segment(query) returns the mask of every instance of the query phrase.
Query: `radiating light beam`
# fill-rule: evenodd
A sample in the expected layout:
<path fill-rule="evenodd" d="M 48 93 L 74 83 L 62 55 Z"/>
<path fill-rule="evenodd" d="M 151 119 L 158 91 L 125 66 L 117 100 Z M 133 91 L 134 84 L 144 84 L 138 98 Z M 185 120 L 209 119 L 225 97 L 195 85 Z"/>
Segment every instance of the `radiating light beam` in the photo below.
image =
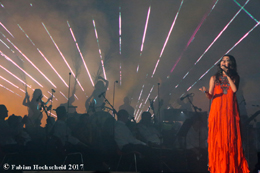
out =
<path fill-rule="evenodd" d="M 0 25 L 11 35 L 14 39 L 14 37 L 10 31 L 0 22 Z"/>
<path fill-rule="evenodd" d="M 64 98 L 68 100 L 68 99 L 60 90 L 60 94 L 64 97 L 66 97 Z"/>
<path fill-rule="evenodd" d="M 36 48 L 41 55 L 50 66 L 62 81 L 65 85 L 68 89 L 68 85 L 67 84 L 63 79 L 52 65 L 40 50 L 39 48 Z M 34 43 L 23 29 L 19 24 L 17 24 L 20 29 L 25 35 L 33 45 L 33 46 L 37 47 L 36 46 Z"/>
<path fill-rule="evenodd" d="M 25 82 L 12 73 L 8 70 L 2 66 L 0 64 L 0 67 L 10 74 L 22 83 L 30 88 L 32 87 Z"/>
<path fill-rule="evenodd" d="M 260 21 L 252 28 L 242 37 L 224 54 L 227 54 L 237 46 L 243 39 L 247 37 L 250 33 L 251 32 L 259 25 L 260 25 Z M 214 65 L 210 67 L 195 83 L 194 81 L 194 84 L 190 86 L 187 90 L 188 91 L 200 80 L 216 65 L 219 63 L 222 58 L 222 56 L 218 61 L 213 64 Z"/>
<path fill-rule="evenodd" d="M 64 61 L 67 66 L 74 77 L 75 78 L 77 79 L 76 80 L 82 90 L 83 92 L 84 90 L 79 81 L 76 77 L 74 73 L 67 61 L 64 56 L 60 50 L 58 46 L 54 40 L 46 27 L 42 21 L 42 24 L 48 34 L 56 48 L 60 54 Z"/>
<path fill-rule="evenodd" d="M 170 29 L 164 44 L 159 57 L 156 64 L 151 77 L 152 79 L 154 75 L 156 71 L 156 70 L 161 58 L 165 48 L 167 44 L 167 43 L 172 31 L 178 16 L 184 0 L 182 0 L 178 10 L 175 17 Z"/>
<path fill-rule="evenodd" d="M 230 21 L 228 23 L 220 32 L 217 36 L 208 47 L 204 52 L 198 59 L 195 63 L 190 69 L 188 72 L 190 72 L 194 67 L 202 58 L 211 47 L 217 40 L 227 28 L 237 16 L 240 12 L 241 12 L 242 8 L 240 8 Z M 178 87 L 179 85 L 183 80 L 184 79 L 188 76 L 186 74 L 177 85 Z M 243 6 L 244 7 L 250 0 L 247 0 Z"/>
<path fill-rule="evenodd" d="M 143 92 L 144 86 L 143 84 L 141 91 L 139 95 L 138 102 L 140 100 Z"/>
<path fill-rule="evenodd" d="M 94 88 L 94 83 L 92 79 L 91 75 L 85 61 L 83 56 L 81 52 L 77 42 L 73 31 L 69 24 L 69 22 L 67 21 L 70 31 L 75 43 L 81 58 L 83 62 L 83 63 L 88 75 L 92 85 Z"/>
<path fill-rule="evenodd" d="M 121 8 L 119 5 L 119 53 L 121 56 Z"/>
<path fill-rule="evenodd" d="M 62 77 L 60 75 L 48 60 L 41 51 L 37 48 L 38 51 L 45 60 L 53 70 L 58 76 L 60 78 L 67 88 L 69 87 Z"/>
<path fill-rule="evenodd" d="M 204 52 L 195 63 L 195 65 L 198 63 L 205 54 L 211 47 L 218 39 L 228 27 L 233 21 L 241 11 L 243 8 L 250 0 L 247 0 L 245 4 L 244 4 L 242 8 L 239 9 L 239 10 L 228 23 L 217 36 L 213 41 Z"/>
<path fill-rule="evenodd" d="M 0 39 L 1 42 L 9 49 L 11 49 L 9 50 L 13 53 L 15 53 L 4 41 Z M 3 34 L 2 33 L 2 35 L 3 35 Z"/>
<path fill-rule="evenodd" d="M 6 87 L 1 84 L 0 85 L 0 86 L 13 93 L 19 96 L 19 97 L 23 97 L 21 96 L 10 89 Z"/>
<path fill-rule="evenodd" d="M 43 86 L 36 80 L 24 70 L 11 59 L 7 56 L 0 50 L 1 57 L 2 56 L 6 58 L 6 59 L 12 63 L 24 73 L 29 77 L 36 83 L 43 88 Z"/>
<path fill-rule="evenodd" d="M 143 108 L 141 109 L 142 111 L 145 105 L 146 105 L 152 91 L 153 91 L 154 86 L 154 84 L 151 88 L 149 93 L 147 97 L 146 98 L 145 103 L 144 101 Z M 139 114 L 138 116 L 137 114 L 136 120 L 138 121 L 141 114 Z M 140 110 L 140 105 L 139 108 Z M 149 105 L 149 107 L 150 107 L 150 106 Z M 149 109 L 149 108 L 148 107 L 148 109 Z"/>
<path fill-rule="evenodd" d="M 120 87 L 122 84 L 122 67 L 120 62 L 120 77 L 119 75 L 120 79 Z"/>
<path fill-rule="evenodd" d="M 145 40 L 147 28 L 148 27 L 149 19 L 150 14 L 151 6 L 149 6 L 147 14 L 146 23 L 145 24 L 143 36 L 140 50 L 140 58 L 142 56 L 143 48 Z M 139 70 L 139 65 L 140 67 L 139 63 L 138 63 L 136 72 L 140 71 Z"/>
<path fill-rule="evenodd" d="M 19 24 L 17 24 L 20 29 L 30 41 L 34 46 L 35 46 L 34 42 L 33 42 L 23 29 Z"/>
<path fill-rule="evenodd" d="M 140 52 L 140 54 L 142 54 L 144 42 L 145 42 L 146 33 L 149 20 L 150 13 L 151 7 L 150 5 L 148 10 L 146 22 L 143 35 L 141 47 Z"/>
<path fill-rule="evenodd" d="M 241 6 L 236 0 L 233 1 L 241 8 L 254 20 L 255 20 L 256 23 L 258 23 L 258 20 L 253 17 L 244 7 L 245 6 Z"/>
<path fill-rule="evenodd" d="M 206 13 L 203 17 L 201 21 L 193 33 L 188 42 L 186 46 L 177 60 L 171 70 L 171 74 L 181 59 L 184 53 L 187 49 L 192 41 L 194 40 L 197 33 L 202 25 L 206 19 L 210 14 L 216 5 L 219 0 L 216 0 L 213 6 L 209 12 L 206 12 Z"/>
<path fill-rule="evenodd" d="M 152 91 L 153 91 L 154 86 L 154 84 L 151 88 L 149 93 L 146 99 L 144 104 L 146 104 L 149 98 Z"/>
<path fill-rule="evenodd" d="M 3 4 L 0 2 L 0 3 L 3 9 L 4 8 L 5 8 Z"/>
<path fill-rule="evenodd" d="M 19 89 L 19 87 L 8 80 L 1 76 L 0 77 L 0 78 L 7 82 L 16 88 Z"/>
<path fill-rule="evenodd" d="M 79 100 L 77 96 L 76 95 L 75 93 L 74 96 L 77 100 Z"/>
<path fill-rule="evenodd" d="M 57 88 L 56 85 L 53 84 L 46 75 L 44 75 L 42 71 L 39 69 L 37 67 L 24 53 L 23 55 L 23 52 L 17 47 L 7 38 L 8 42 L 13 45 L 13 46 L 26 60 L 40 73 L 53 87 Z"/>
<path fill-rule="evenodd" d="M 105 69 L 103 60 L 101 51 L 99 43 L 98 35 L 95 23 L 95 21 L 93 18 L 92 22 L 93 20 L 93 24 L 94 28 L 97 41 L 99 52 L 100 57 L 101 61 L 101 63 L 103 71 L 104 78 L 107 80 Z"/>
<path fill-rule="evenodd" d="M 9 49 L 11 48 L 4 42 L 0 39 L 1 42 Z"/>

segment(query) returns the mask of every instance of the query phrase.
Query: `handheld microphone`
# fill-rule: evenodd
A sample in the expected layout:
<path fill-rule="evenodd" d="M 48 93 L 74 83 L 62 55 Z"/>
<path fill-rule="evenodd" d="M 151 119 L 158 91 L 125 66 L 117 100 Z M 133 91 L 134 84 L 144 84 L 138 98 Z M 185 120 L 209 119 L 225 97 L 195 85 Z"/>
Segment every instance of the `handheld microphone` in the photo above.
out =
<path fill-rule="evenodd" d="M 189 97 L 193 95 L 193 93 L 189 93 L 191 94 L 187 94 L 187 95 L 180 98 L 181 102 L 182 101 L 187 97 Z"/>
<path fill-rule="evenodd" d="M 53 88 L 52 91 L 54 94 L 56 92 Z"/>
<path fill-rule="evenodd" d="M 99 97 L 99 98 L 106 93 L 104 92 L 103 92 L 97 96 Z"/>
<path fill-rule="evenodd" d="M 230 68 L 224 65 L 223 66 L 228 69 Z"/>

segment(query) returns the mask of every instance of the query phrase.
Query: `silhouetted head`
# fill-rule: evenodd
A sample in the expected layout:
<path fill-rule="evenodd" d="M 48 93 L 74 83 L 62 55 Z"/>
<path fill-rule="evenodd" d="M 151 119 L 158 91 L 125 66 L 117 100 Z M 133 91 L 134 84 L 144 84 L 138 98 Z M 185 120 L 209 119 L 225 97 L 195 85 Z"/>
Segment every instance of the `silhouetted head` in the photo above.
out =
<path fill-rule="evenodd" d="M 20 128 L 23 126 L 22 119 L 24 119 L 20 116 L 17 116 L 13 114 L 14 115 L 9 116 L 8 120 L 7 120 L 10 127 L 15 127 L 13 128 L 17 127 L 21 127 Z"/>
<path fill-rule="evenodd" d="M 142 123 L 150 123 L 152 118 L 151 115 L 151 113 L 149 112 L 143 112 L 141 116 L 142 116 L 142 120 L 141 118 Z"/>
<path fill-rule="evenodd" d="M 130 100 L 129 97 L 126 96 L 124 99 L 124 104 L 130 105 L 128 104 L 130 104 Z"/>
<path fill-rule="evenodd" d="M 54 109 L 56 112 L 58 120 L 59 119 L 67 118 L 66 117 L 66 113 L 67 115 L 66 110 L 66 108 L 64 106 L 60 106 L 56 109 Z"/>
<path fill-rule="evenodd" d="M 33 97 L 32 100 L 37 100 L 39 97 L 41 99 L 43 97 L 41 89 L 35 89 L 33 93 Z"/>
<path fill-rule="evenodd" d="M 104 90 L 105 89 L 105 85 L 104 85 L 103 81 L 100 80 L 96 82 L 98 83 L 95 84 L 95 89 L 98 90 Z"/>
<path fill-rule="evenodd" d="M 8 111 L 5 105 L 0 105 L 0 119 L 6 119 L 4 118 L 8 117 Z"/>
<path fill-rule="evenodd" d="M 119 110 L 121 111 L 118 111 L 117 117 L 119 122 L 120 121 L 121 121 L 125 123 L 129 120 L 129 115 L 127 111 L 123 109 Z"/>

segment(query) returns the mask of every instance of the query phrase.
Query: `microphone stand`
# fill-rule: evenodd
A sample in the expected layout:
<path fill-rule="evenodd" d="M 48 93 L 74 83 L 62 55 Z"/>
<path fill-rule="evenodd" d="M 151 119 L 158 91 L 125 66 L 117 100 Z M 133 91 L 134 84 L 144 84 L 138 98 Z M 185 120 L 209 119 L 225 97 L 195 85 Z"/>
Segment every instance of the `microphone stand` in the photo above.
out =
<path fill-rule="evenodd" d="M 67 112 L 69 112 L 69 105 L 70 91 L 70 83 L 71 75 L 71 71 L 69 74 L 69 82 L 68 95 L 68 99 Z M 76 81 L 75 80 L 75 82 L 76 82 Z"/>
<path fill-rule="evenodd" d="M 99 96 L 101 97 L 102 95 L 105 100 L 105 102 L 109 104 L 112 109 L 113 113 L 113 115 L 117 114 L 117 111 L 115 110 L 113 105 L 111 105 L 111 104 L 106 98 L 104 95 L 104 93 L 103 93 Z"/>
<path fill-rule="evenodd" d="M 201 111 L 201 108 L 199 108 L 193 104 L 191 100 L 190 101 L 190 96 L 187 97 L 187 98 L 189 102 L 192 106 L 195 112 L 195 116 L 199 116 L 197 110 Z M 199 118 L 198 122 L 199 120 L 199 149 L 198 154 L 199 152 L 199 158 L 201 154 L 200 155 L 201 151 L 200 153 L 200 145 L 201 131 L 201 121 L 200 117 L 197 118 Z M 186 149 L 186 145 L 185 143 L 185 147 Z"/>
<path fill-rule="evenodd" d="M 51 99 L 52 97 L 51 102 L 50 109 L 51 107 L 50 111 L 49 116 L 51 116 L 51 113 L 53 101 L 53 93 L 55 92 L 52 88 L 52 94 Z"/>
<path fill-rule="evenodd" d="M 118 83 L 118 81 L 115 81 L 114 83 L 113 96 L 113 107 L 114 105 L 115 93 L 115 83 Z M 114 110 L 113 113 L 114 114 Z M 115 116 L 116 115 L 114 115 L 114 116 Z"/>
<path fill-rule="evenodd" d="M 113 111 L 114 118 L 115 120 L 115 115 L 119 114 L 118 113 L 114 108 L 114 106 L 110 104 L 110 103 L 106 98 L 104 95 L 105 93 L 100 94 L 102 95 L 105 100 L 105 102 L 109 104 Z M 115 126 L 115 121 L 113 124 L 113 128 L 112 137 L 114 140 Z M 100 95 L 100 97 L 101 97 L 101 96 Z"/>
<path fill-rule="evenodd" d="M 172 173 L 173 171 L 162 159 L 162 150 L 163 144 L 162 146 L 163 141 L 162 132 L 162 118 L 160 114 L 160 110 L 162 105 L 161 106 L 160 95 L 160 83 L 158 83 L 158 111 L 157 116 L 158 120 L 157 120 L 159 124 L 159 128 L 160 136 L 159 135 L 160 142 L 160 146 L 159 151 L 160 155 L 159 159 L 161 172 L 164 172 L 164 168 L 163 165 L 165 165 Z M 154 118 L 156 121 L 155 117 Z"/>

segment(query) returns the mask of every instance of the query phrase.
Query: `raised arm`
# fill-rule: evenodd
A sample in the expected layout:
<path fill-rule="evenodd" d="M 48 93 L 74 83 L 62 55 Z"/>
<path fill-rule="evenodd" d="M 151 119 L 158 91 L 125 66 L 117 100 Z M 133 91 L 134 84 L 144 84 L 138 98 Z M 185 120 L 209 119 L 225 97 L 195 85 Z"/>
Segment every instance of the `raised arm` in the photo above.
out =
<path fill-rule="evenodd" d="M 27 92 L 26 91 L 25 97 L 23 101 L 23 105 L 25 106 L 29 106 L 29 101 L 30 103 L 29 98 L 29 96 Z"/>

